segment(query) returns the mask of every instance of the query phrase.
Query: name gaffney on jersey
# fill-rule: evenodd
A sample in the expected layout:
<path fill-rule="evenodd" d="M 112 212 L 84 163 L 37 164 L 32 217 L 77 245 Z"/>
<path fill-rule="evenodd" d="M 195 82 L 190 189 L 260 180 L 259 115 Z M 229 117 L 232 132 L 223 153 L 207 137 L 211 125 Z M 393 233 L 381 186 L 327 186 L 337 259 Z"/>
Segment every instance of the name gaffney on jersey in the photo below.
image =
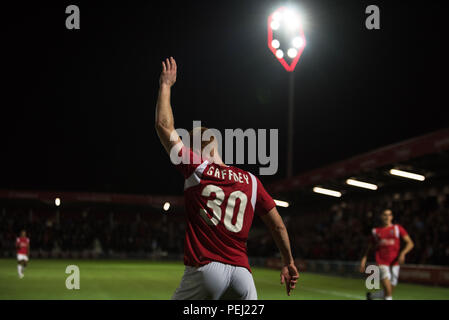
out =
<path fill-rule="evenodd" d="M 228 168 L 222 168 L 214 167 L 212 164 L 206 172 L 206 175 L 218 178 L 222 180 L 228 179 L 229 180 L 233 180 L 236 182 L 249 184 L 249 177 L 248 175 L 241 172 L 237 173 Z"/>

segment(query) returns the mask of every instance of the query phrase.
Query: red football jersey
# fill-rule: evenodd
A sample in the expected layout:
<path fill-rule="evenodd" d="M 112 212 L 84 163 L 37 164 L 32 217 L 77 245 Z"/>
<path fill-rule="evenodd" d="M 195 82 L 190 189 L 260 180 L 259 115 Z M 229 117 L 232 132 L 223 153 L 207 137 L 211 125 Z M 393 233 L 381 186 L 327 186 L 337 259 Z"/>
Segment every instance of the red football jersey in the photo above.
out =
<path fill-rule="evenodd" d="M 248 261 L 246 243 L 255 212 L 260 215 L 266 214 L 276 205 L 257 177 L 247 171 L 231 166 L 221 166 L 202 159 L 189 148 L 184 147 L 178 152 L 184 161 L 176 166 L 185 178 L 184 191 L 186 214 L 186 227 L 184 257 L 184 264 L 190 266 L 201 266 L 213 261 L 221 262 L 227 264 L 244 267 L 251 271 Z M 190 165 L 184 162 L 189 157 Z"/>
<path fill-rule="evenodd" d="M 404 237 L 408 234 L 404 228 L 397 224 L 386 227 L 372 228 L 372 240 L 375 246 L 376 251 L 375 256 L 377 264 L 382 265 L 398 265 L 398 257 L 400 249 L 400 238 Z"/>
<path fill-rule="evenodd" d="M 28 237 L 18 237 L 16 240 L 17 254 L 21 254 L 28 255 L 28 248 L 30 241 Z"/>

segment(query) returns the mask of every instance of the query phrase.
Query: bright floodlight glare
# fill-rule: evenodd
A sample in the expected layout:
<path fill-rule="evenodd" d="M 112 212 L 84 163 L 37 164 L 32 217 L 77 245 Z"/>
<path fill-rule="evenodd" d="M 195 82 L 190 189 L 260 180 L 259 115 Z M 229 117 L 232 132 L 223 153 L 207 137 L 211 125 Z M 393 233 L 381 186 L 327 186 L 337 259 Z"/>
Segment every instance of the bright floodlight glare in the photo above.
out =
<path fill-rule="evenodd" d="M 278 11 L 276 11 L 273 15 L 273 20 L 274 20 L 278 21 L 282 19 L 282 14 Z"/>
<path fill-rule="evenodd" d="M 378 186 L 374 184 L 369 183 L 360 181 L 353 179 L 347 179 L 346 182 L 349 185 L 358 187 L 373 190 L 377 190 L 378 188 Z"/>
<path fill-rule="evenodd" d="M 280 59 L 282 59 L 284 55 L 284 52 L 280 49 L 276 51 L 276 57 Z"/>
<path fill-rule="evenodd" d="M 332 190 L 318 187 L 314 187 L 313 190 L 316 193 L 318 193 L 330 196 L 337 197 L 341 197 L 342 193 L 334 190 Z"/>
<path fill-rule="evenodd" d="M 271 44 L 273 48 L 277 49 L 278 48 L 280 47 L 280 43 L 277 39 L 273 39 Z"/>
<path fill-rule="evenodd" d="M 390 172 L 390 174 L 406 178 L 420 181 L 424 181 L 425 180 L 425 176 L 422 175 L 409 172 L 396 169 L 391 169 Z"/>
<path fill-rule="evenodd" d="M 297 53 L 298 53 L 296 49 L 292 48 L 288 49 L 287 53 L 290 58 L 292 58 L 296 57 Z"/>
<path fill-rule="evenodd" d="M 170 207 L 170 203 L 169 202 L 165 202 L 163 206 L 163 210 L 166 211 L 168 211 Z"/>
<path fill-rule="evenodd" d="M 295 37 L 292 41 L 293 46 L 297 48 L 299 48 L 303 46 L 304 44 L 304 39 L 301 37 Z"/>
<path fill-rule="evenodd" d="M 288 29 L 293 30 L 299 27 L 299 18 L 296 12 L 290 9 L 284 13 L 283 19 Z"/>
<path fill-rule="evenodd" d="M 274 201 L 277 206 L 283 207 L 287 208 L 285 207 L 289 207 L 289 203 L 284 201 L 278 200 L 275 199 Z"/>
<path fill-rule="evenodd" d="M 279 29 L 280 25 L 279 21 L 275 20 L 273 20 L 270 25 L 270 27 L 274 30 L 275 30 Z"/>
<path fill-rule="evenodd" d="M 55 198 L 55 204 L 56 206 L 60 206 L 61 202 L 61 199 L 59 198 Z"/>

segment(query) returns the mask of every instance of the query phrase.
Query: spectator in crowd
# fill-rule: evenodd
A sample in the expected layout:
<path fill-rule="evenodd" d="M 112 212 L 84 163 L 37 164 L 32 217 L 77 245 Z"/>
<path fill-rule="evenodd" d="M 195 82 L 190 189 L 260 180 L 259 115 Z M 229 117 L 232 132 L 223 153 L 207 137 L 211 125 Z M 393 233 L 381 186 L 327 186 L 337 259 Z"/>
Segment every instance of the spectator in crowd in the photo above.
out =
<path fill-rule="evenodd" d="M 386 208 L 391 208 L 395 214 L 395 222 L 404 226 L 413 237 L 416 247 L 407 257 L 407 263 L 449 265 L 449 197 L 445 192 L 439 193 L 434 190 L 413 193 L 396 194 L 388 197 L 382 196 L 335 205 L 330 208 L 314 209 L 295 208 L 295 211 L 282 213 L 290 234 L 294 255 L 303 259 L 316 259 L 358 261 L 366 243 L 365 237 L 376 224 L 376 214 Z M 76 252 L 90 252 L 92 256 L 112 256 L 116 254 L 135 256 L 167 251 L 176 254 L 183 254 L 184 219 L 182 213 L 172 215 L 168 217 L 157 212 L 144 212 L 136 208 L 107 210 L 96 206 L 81 209 L 61 209 L 57 211 L 39 208 L 28 209 L 4 206 L 0 211 L 0 257 L 10 256 L 14 254 L 15 238 L 18 230 L 26 229 L 33 244 L 31 254 L 69 256 Z M 254 227 L 248 242 L 248 255 L 256 257 L 271 257 L 278 252 L 269 234 Z"/>

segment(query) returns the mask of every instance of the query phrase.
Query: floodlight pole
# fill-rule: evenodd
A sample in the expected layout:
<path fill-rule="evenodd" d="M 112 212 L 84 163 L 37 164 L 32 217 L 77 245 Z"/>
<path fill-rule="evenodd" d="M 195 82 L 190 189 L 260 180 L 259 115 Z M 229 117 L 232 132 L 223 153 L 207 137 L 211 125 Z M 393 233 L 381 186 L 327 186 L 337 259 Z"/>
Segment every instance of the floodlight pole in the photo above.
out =
<path fill-rule="evenodd" d="M 289 90 L 288 113 L 288 149 L 287 178 L 291 178 L 293 175 L 293 133 L 294 135 L 293 128 L 294 106 L 294 74 L 292 69 L 289 75 Z M 289 4 L 291 0 L 288 0 Z"/>
<path fill-rule="evenodd" d="M 294 74 L 292 70 L 289 74 L 289 87 L 288 110 L 288 136 L 287 141 L 288 145 L 287 154 L 287 178 L 291 178 L 293 174 L 293 137 L 294 131 L 293 133 L 294 103 Z"/>
<path fill-rule="evenodd" d="M 289 81 L 288 106 L 287 116 L 288 120 L 287 131 L 287 164 L 286 173 L 287 178 L 291 178 L 293 175 L 293 169 L 294 149 L 293 150 L 294 131 L 294 76 L 293 72 L 303 51 L 306 44 L 304 35 L 300 19 L 292 11 L 288 11 L 287 7 L 281 7 L 268 16 L 268 47 L 282 65 L 287 72 L 290 73 L 288 81 Z M 285 11 L 287 10 L 288 17 L 287 25 L 290 29 L 290 35 L 298 37 L 290 39 L 295 48 L 291 48 L 287 51 L 287 55 L 292 59 L 290 65 L 284 60 L 284 52 L 279 47 L 279 40 L 273 38 L 273 30 L 277 30 L 281 24 L 277 20 L 281 18 Z M 297 21 L 292 21 L 292 19 L 297 19 Z M 293 24 L 293 30 L 291 27 Z"/>

